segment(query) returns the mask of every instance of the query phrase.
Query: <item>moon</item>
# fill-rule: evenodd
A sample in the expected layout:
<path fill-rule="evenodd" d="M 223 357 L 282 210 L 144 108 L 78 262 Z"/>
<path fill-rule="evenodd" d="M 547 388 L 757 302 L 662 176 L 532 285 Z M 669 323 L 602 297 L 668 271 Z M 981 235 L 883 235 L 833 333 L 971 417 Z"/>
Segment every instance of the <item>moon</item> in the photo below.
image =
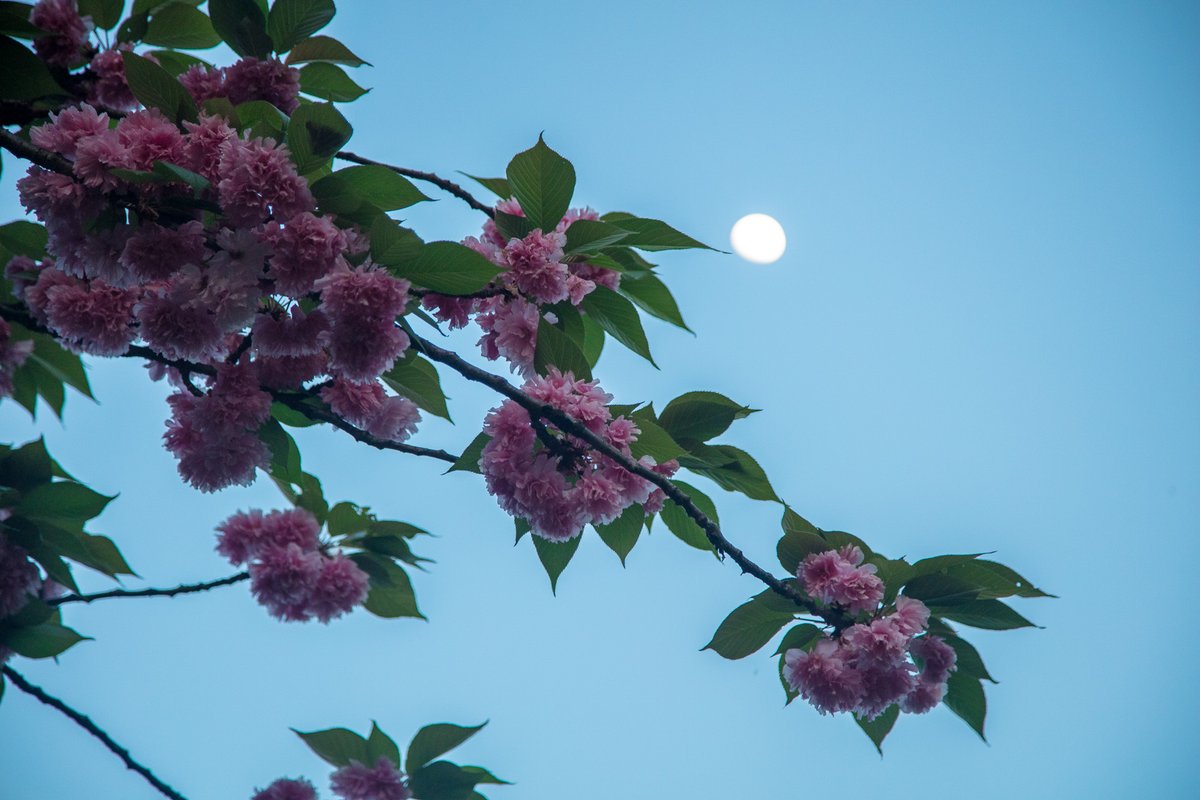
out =
<path fill-rule="evenodd" d="M 752 213 L 741 218 L 733 225 L 730 235 L 730 242 L 735 252 L 745 260 L 759 264 L 770 264 L 780 260 L 786 249 L 786 235 L 780 223 L 771 216 L 760 213 Z"/>

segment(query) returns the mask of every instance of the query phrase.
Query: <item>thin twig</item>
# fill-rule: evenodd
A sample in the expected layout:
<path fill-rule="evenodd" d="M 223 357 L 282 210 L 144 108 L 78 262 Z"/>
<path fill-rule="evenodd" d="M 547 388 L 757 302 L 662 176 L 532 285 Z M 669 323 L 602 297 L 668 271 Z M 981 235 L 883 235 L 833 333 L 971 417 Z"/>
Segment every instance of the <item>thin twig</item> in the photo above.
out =
<path fill-rule="evenodd" d="M 165 589 L 159 588 L 150 588 L 138 590 L 116 590 L 86 595 L 74 594 L 52 599 L 47 601 L 48 605 L 54 606 L 76 602 L 89 603 L 103 599 L 122 597 L 172 597 L 183 594 L 196 593 L 238 583 L 246 580 L 250 577 L 248 572 L 243 571 L 234 575 L 208 582 L 192 584 L 185 584 L 175 587 Z"/>
<path fill-rule="evenodd" d="M 473 208 L 491 217 L 495 215 L 492 208 L 484 204 L 460 186 L 431 172 L 426 172 L 393 165 L 371 159 L 346 151 L 340 151 L 335 155 L 339 159 L 362 165 L 380 166 L 389 169 L 402 175 L 433 184 L 464 201 Z"/>
<path fill-rule="evenodd" d="M 58 710 L 103 743 L 108 749 L 122 760 L 127 768 L 138 773 L 163 795 L 174 800 L 186 800 L 186 798 L 157 777 L 146 767 L 133 759 L 128 750 L 120 745 L 86 716 L 70 707 L 60 700 L 48 694 L 40 688 L 30 683 L 19 673 L 5 665 L 1 672 L 18 688 L 41 702 Z"/>
<path fill-rule="evenodd" d="M 441 348 L 418 336 L 411 335 L 414 345 L 431 359 L 446 365 L 468 379 L 484 385 L 513 400 L 526 409 L 531 415 L 547 419 L 563 431 L 583 441 L 630 472 L 649 481 L 658 487 L 699 525 L 718 552 L 730 558 L 746 573 L 752 575 L 778 594 L 792 601 L 799 607 L 836 625 L 844 621 L 838 613 L 818 606 L 809 598 L 755 563 L 725 537 L 717 524 L 699 509 L 688 495 L 666 477 L 653 471 L 624 454 L 558 408 L 533 399 L 503 378 L 476 367 L 451 351 Z"/>

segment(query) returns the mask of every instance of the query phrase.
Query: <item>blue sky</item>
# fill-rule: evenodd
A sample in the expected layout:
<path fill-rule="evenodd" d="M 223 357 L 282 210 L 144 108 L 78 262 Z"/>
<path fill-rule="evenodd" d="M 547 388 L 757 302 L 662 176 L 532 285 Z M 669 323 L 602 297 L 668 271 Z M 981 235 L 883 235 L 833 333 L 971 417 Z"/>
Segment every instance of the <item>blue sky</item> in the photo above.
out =
<path fill-rule="evenodd" d="M 611 346 L 597 374 L 620 401 L 665 400 L 690 389 L 715 389 L 761 409 L 728 438 L 759 457 L 781 495 L 821 527 L 851 530 L 890 556 L 990 550 L 1063 599 L 1020 604 L 1044 629 L 972 636 L 1000 685 L 989 688 L 988 746 L 945 709 L 899 722 L 881 760 L 850 719 L 822 717 L 802 703 L 787 707 L 767 656 L 730 663 L 699 649 L 725 614 L 760 587 L 662 532 L 641 541 L 625 568 L 590 534 L 553 595 L 528 542 L 512 548 L 511 524 L 473 475 L 442 476 L 436 464 L 370 451 L 329 430 L 302 431 L 304 459 L 332 495 L 438 532 L 421 550 L 438 563 L 415 583 L 429 621 L 383 621 L 360 612 L 327 626 L 276 624 L 238 587 L 184 599 L 113 601 L 71 610 L 67 621 L 94 638 L 55 663 L 16 663 L 30 679 L 81 708 L 191 799 L 244 797 L 279 775 L 305 774 L 327 790 L 326 769 L 288 730 L 344 725 L 365 731 L 372 719 L 401 740 L 429 721 L 492 722 L 460 755 L 519 783 L 494 799 L 787 797 L 835 782 L 873 793 L 918 787 L 935 795 L 1117 798 L 1194 796 L 1197 638 L 1189 631 L 1199 510 L 1200 154 L 1200 11 L 1189 3 L 751 4 L 347 3 L 330 30 L 376 66 L 357 77 L 375 89 L 346 112 L 357 128 L 354 151 L 416 168 L 495 175 L 539 134 L 576 164 L 579 202 L 663 218 L 720 247 L 735 219 L 754 210 L 776 215 L 790 234 L 788 255 L 766 268 L 709 252 L 663 255 L 662 270 L 697 336 L 648 322 L 661 373 Z M 135 363 L 97 363 L 91 371 L 100 406 L 72 397 L 64 426 L 0 405 L 0 439 L 22 441 L 39 433 L 74 474 L 118 498 L 99 521 L 151 586 L 217 577 L 230 571 L 213 552 L 212 527 L 236 508 L 281 506 L 269 483 L 206 497 L 183 487 L 161 442 L 164 392 Z M 158 796 L 96 743 L 57 714 L 10 689 L 0 710 L 0 798 Z M 727 534 L 760 562 L 771 562 L 780 509 L 713 490 Z M 416 442 L 454 450 L 472 439 L 494 397 L 446 374 L 458 426 L 427 420 Z M 411 210 L 407 220 L 429 239 L 475 234 L 481 218 L 449 198 Z M 6 159 L 0 212 L 16 217 L 13 160 Z"/>

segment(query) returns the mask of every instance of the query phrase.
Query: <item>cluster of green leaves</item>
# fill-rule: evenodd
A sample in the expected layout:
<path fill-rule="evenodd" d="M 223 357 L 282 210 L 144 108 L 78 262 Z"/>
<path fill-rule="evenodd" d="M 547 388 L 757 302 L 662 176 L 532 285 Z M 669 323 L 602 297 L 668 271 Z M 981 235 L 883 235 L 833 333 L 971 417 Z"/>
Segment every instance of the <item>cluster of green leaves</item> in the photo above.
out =
<path fill-rule="evenodd" d="M 258 432 L 271 451 L 270 477 L 289 501 L 313 514 L 327 532 L 331 546 L 347 551 L 350 557 L 370 578 L 370 589 L 363 608 L 382 618 L 410 617 L 425 618 L 419 610 L 410 578 L 402 564 L 419 569 L 427 560 L 413 553 L 410 542 L 418 536 L 430 534 L 425 530 L 406 522 L 379 519 L 369 508 L 345 501 L 331 505 L 326 499 L 319 479 L 302 468 L 300 451 L 294 439 L 281 423 L 296 427 L 306 427 L 316 424 L 306 416 L 278 402 L 273 406 L 273 416 Z"/>
<path fill-rule="evenodd" d="M 112 498 L 96 492 L 70 476 L 48 452 L 42 439 L 19 446 L 0 445 L 0 507 L 10 515 L 0 522 L 0 536 L 23 548 L 50 579 L 75 592 L 79 592 L 70 562 L 88 567 L 112 578 L 134 574 L 114 543 L 107 537 L 86 531 L 87 524 L 102 512 Z M 28 658 L 54 658 L 86 637 L 63 624 L 58 609 L 38 598 L 30 598 L 24 607 L 13 616 L 0 620 L 0 645 Z"/>
<path fill-rule="evenodd" d="M 671 293 L 641 252 L 711 248 L 659 220 L 640 218 L 624 212 L 610 212 L 598 220 L 577 220 L 566 229 L 565 257 L 568 262 L 587 263 L 622 273 L 618 291 L 599 286 L 577 308 L 566 301 L 543 309 L 553 313 L 557 322 L 540 322 L 534 366 L 541 375 L 551 367 L 573 372 L 579 378 L 590 378 L 608 336 L 656 366 L 638 309 L 683 329 L 689 330 Z M 573 165 L 539 138 L 535 145 L 511 159 L 504 178 L 481 178 L 469 176 L 502 199 L 516 198 L 525 216 L 495 211 L 495 224 L 505 237 L 523 237 L 533 230 L 553 231 L 570 207 L 577 179 Z"/>
<path fill-rule="evenodd" d="M 885 586 L 884 607 L 892 604 L 900 593 L 922 601 L 930 610 L 929 632 L 942 637 L 957 653 L 957 668 L 951 675 L 944 703 L 983 738 L 986 707 L 983 680 L 994 682 L 977 650 L 952 627 L 950 622 L 986 630 L 1010 630 L 1034 625 L 1000 598 L 1018 597 L 1029 598 L 1052 597 L 1007 566 L 980 557 L 985 554 L 943 555 L 910 563 L 904 559 L 890 559 L 871 550 L 860 538 L 845 532 L 820 530 L 787 507 L 781 523 L 784 533 L 777 545 L 777 557 L 782 567 L 793 576 L 806 556 L 853 544 L 862 549 L 866 563 L 873 564 Z M 778 657 L 780 678 L 789 704 L 796 696 L 783 678 L 784 656 L 790 649 L 810 650 L 825 634 L 824 628 L 808 622 L 796 622 L 800 610 L 790 601 L 767 589 L 735 609 L 723 621 L 706 647 L 729 659 L 742 659 L 760 650 L 789 625 L 772 657 Z M 873 721 L 857 721 L 879 749 L 898 717 L 898 706 L 893 706 Z M 803 594 L 803 586 L 791 578 L 786 583 Z"/>
<path fill-rule="evenodd" d="M 295 731 L 318 756 L 334 767 L 340 768 L 355 763 L 373 765 L 381 758 L 386 758 L 399 770 L 407 774 L 410 788 L 416 800 L 487 800 L 475 787 L 486 784 L 503 785 L 509 784 L 481 766 L 462 766 L 440 758 L 469 739 L 485 726 L 486 722 L 477 726 L 469 727 L 446 723 L 428 725 L 419 730 L 407 747 L 407 755 L 403 757 L 396 743 L 374 723 L 368 736 L 364 737 L 343 727 L 306 733 Z"/>
<path fill-rule="evenodd" d="M 65 387 L 69 386 L 88 398 L 93 396 L 83 364 L 79 356 L 64 349 L 50 336 L 32 331 L 17 323 L 10 323 L 12 340 L 17 341 L 33 341 L 33 348 L 29 357 L 13 374 L 13 399 L 35 417 L 39 397 L 61 419 L 66 397 Z M 24 219 L 0 226 L 0 264 L 6 264 L 15 256 L 26 256 L 38 261 L 45 257 L 47 237 L 45 227 Z M 0 276 L 0 298 L 12 300 L 12 284 Z"/>

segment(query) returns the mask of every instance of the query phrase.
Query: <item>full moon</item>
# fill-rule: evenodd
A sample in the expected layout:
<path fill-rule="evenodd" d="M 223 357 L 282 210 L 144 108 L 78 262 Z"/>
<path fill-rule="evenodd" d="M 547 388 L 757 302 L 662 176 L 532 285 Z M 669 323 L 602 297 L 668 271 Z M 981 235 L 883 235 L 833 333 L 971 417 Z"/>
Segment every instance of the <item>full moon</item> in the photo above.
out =
<path fill-rule="evenodd" d="M 753 213 L 740 218 L 734 225 L 730 234 L 731 245 L 736 253 L 744 259 L 753 263 L 768 264 L 778 261 L 786 250 L 786 236 L 783 228 L 777 220 L 767 214 Z"/>

